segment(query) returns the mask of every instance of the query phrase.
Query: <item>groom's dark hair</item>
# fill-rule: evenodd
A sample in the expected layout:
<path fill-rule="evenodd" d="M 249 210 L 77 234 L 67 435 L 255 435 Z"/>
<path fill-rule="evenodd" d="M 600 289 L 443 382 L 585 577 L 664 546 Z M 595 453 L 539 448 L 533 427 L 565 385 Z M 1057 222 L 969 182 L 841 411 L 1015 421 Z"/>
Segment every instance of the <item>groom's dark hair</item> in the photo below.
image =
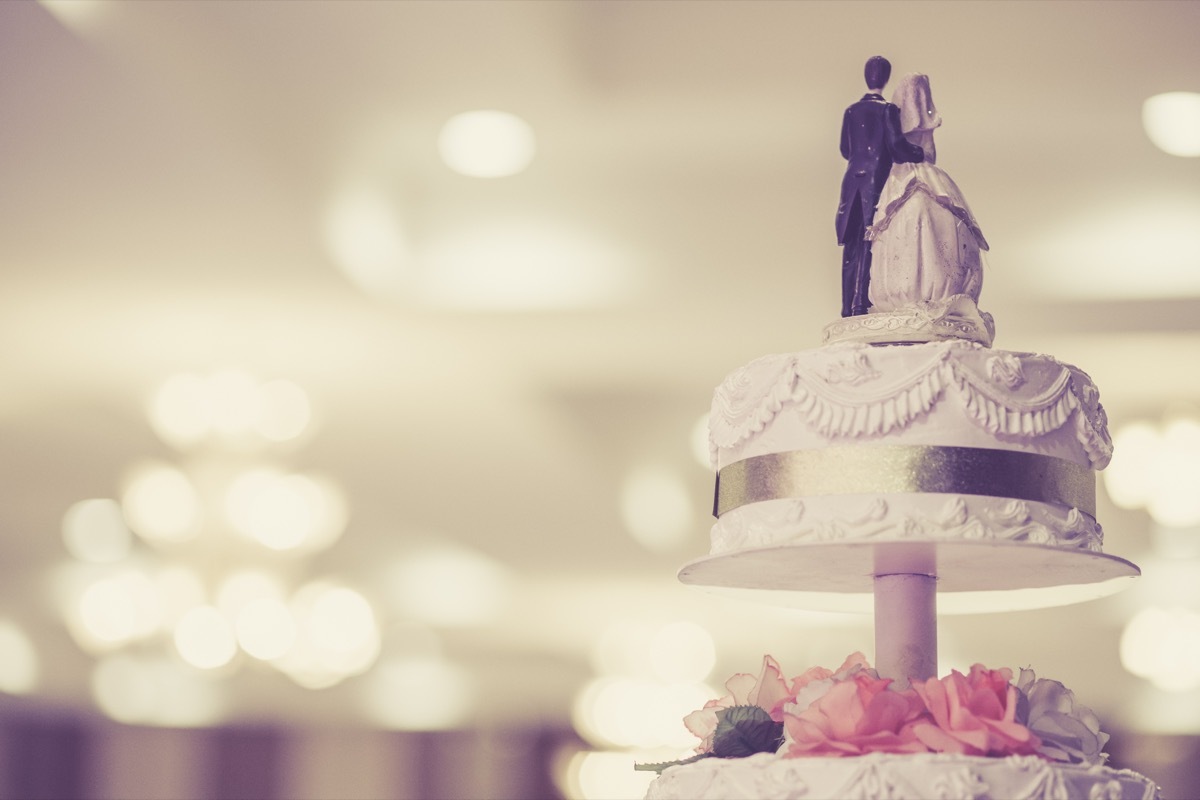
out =
<path fill-rule="evenodd" d="M 873 56 L 866 63 L 864 73 L 865 80 L 868 88 L 881 88 L 886 85 L 890 77 L 891 69 L 890 62 L 885 58 L 881 56 Z"/>

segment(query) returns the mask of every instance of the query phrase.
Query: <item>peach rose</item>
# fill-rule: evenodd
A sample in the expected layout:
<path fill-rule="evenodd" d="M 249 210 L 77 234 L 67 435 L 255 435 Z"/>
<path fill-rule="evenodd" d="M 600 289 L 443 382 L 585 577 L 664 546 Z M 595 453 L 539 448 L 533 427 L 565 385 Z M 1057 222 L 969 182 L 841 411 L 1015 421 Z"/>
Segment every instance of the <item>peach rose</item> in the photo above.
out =
<path fill-rule="evenodd" d="M 931 716 L 913 724 L 915 736 L 932 751 L 977 755 L 1000 756 L 1037 753 L 1041 742 L 1026 726 L 1016 721 L 1019 692 L 1011 683 L 1012 671 L 1007 669 L 989 670 L 976 663 L 966 676 L 955 670 L 946 678 L 912 682 L 912 686 Z"/>
<path fill-rule="evenodd" d="M 914 725 L 926 711 L 919 698 L 913 690 L 893 691 L 888 688 L 892 680 L 878 678 L 865 669 L 858 669 L 846 680 L 834 680 L 830 688 L 805 708 L 794 713 L 785 713 L 784 723 L 787 734 L 786 756 L 854 756 L 872 752 L 909 753 L 927 751 L 926 746 L 915 736 Z"/>
<path fill-rule="evenodd" d="M 724 686 L 730 694 L 710 701 L 701 709 L 693 712 L 684 718 L 684 725 L 702 741 L 696 752 L 711 752 L 713 745 L 713 737 L 719 721 L 718 714 L 720 710 L 738 706 L 757 706 L 765 710 L 777 722 L 782 720 L 782 705 L 792 697 L 788 681 L 783 678 L 778 662 L 768 654 L 763 661 L 762 669 L 758 678 L 748 673 L 739 673 L 730 678 Z"/>

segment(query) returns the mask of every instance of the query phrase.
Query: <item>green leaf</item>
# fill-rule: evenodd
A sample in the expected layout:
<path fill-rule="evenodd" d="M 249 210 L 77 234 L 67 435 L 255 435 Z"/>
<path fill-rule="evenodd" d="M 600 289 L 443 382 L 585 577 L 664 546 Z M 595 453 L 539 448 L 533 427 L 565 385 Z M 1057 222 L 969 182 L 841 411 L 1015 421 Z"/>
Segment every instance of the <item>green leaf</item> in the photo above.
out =
<path fill-rule="evenodd" d="M 713 754 L 722 758 L 742 757 L 761 752 L 776 752 L 783 742 L 783 724 L 772 719 L 767 711 L 757 706 L 734 706 L 717 712 L 718 724 L 713 737 Z"/>

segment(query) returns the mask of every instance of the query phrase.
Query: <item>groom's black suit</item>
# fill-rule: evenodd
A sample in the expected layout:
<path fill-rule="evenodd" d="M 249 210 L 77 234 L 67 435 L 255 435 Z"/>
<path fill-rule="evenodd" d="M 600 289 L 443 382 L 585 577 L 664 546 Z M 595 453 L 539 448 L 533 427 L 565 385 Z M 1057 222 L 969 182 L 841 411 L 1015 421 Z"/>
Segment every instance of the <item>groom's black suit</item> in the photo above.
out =
<path fill-rule="evenodd" d="M 868 294 L 871 258 L 870 243 L 863 240 L 865 228 L 872 223 L 879 197 L 893 163 L 923 162 L 923 149 L 905 140 L 902 134 L 898 107 L 886 101 L 878 93 L 869 93 L 845 110 L 841 135 L 841 154 L 848 160 L 836 220 L 838 243 L 843 246 L 843 317 L 866 313 L 869 306 Z"/>

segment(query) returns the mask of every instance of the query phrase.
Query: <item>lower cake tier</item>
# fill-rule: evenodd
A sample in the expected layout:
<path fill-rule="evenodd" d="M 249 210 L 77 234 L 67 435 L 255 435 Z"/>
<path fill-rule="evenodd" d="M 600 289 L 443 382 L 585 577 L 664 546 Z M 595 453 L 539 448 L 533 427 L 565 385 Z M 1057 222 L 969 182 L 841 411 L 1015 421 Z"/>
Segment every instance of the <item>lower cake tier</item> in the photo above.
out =
<path fill-rule="evenodd" d="M 1161 796 L 1157 784 L 1131 770 L 1050 762 L 1033 755 L 995 758 L 937 753 L 902 755 L 876 753 L 848 758 L 782 758 L 767 752 L 743 758 L 707 758 L 696 762 L 667 768 L 650 786 L 645 800 L 713 800 L 735 798 L 762 800 L 820 800 L 828 797 L 843 800 L 925 800 L 929 798 L 977 800 L 1155 800 Z"/>

